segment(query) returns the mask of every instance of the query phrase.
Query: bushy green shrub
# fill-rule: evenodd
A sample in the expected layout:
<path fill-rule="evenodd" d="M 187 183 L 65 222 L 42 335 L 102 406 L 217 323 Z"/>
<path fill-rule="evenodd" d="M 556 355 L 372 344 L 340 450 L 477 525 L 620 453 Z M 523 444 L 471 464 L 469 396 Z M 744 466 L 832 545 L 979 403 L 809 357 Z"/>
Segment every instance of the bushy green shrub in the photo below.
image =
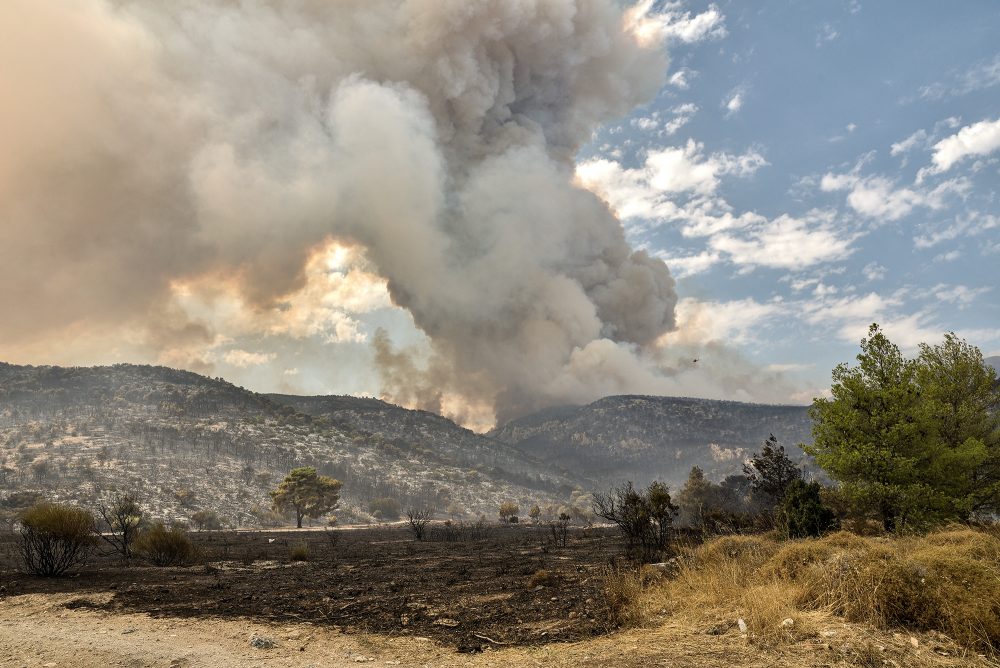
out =
<path fill-rule="evenodd" d="M 88 511 L 71 506 L 43 503 L 30 507 L 20 516 L 20 550 L 25 569 L 29 573 L 41 576 L 52 577 L 61 575 L 74 566 L 83 563 L 96 543 L 95 522 L 94 516 Z"/>
<path fill-rule="evenodd" d="M 195 555 L 195 549 L 186 531 L 178 527 L 167 528 L 163 523 L 157 523 L 141 532 L 135 543 L 136 552 L 157 566 L 168 566 L 183 565 L 191 562 Z"/>
<path fill-rule="evenodd" d="M 796 480 L 787 487 L 784 499 L 779 507 L 778 518 L 779 529 L 790 538 L 818 537 L 830 530 L 836 528 L 836 518 L 833 512 L 823 504 L 821 497 L 821 488 L 818 482 L 807 483 L 801 480 Z"/>

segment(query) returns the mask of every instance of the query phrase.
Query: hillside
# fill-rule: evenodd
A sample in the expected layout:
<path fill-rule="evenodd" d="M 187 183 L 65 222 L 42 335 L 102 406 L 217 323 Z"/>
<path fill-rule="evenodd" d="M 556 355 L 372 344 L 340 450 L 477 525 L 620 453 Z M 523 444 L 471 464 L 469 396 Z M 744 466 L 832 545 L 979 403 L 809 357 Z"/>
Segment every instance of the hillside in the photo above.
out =
<path fill-rule="evenodd" d="M 683 482 L 692 466 L 700 466 L 713 479 L 741 471 L 742 463 L 772 432 L 795 459 L 805 461 L 805 455 L 795 445 L 810 440 L 810 421 L 806 406 L 779 406 L 699 399 L 644 396 L 611 396 L 585 406 L 553 408 L 512 421 L 494 430 L 491 436 L 553 463 L 570 464 L 583 475 L 595 477 L 605 483 L 628 479 L 641 484 L 658 478 L 676 486 Z"/>
<path fill-rule="evenodd" d="M 989 365 L 1000 374 L 1000 356 L 994 356 L 992 357 L 985 358 L 984 362 Z"/>
<path fill-rule="evenodd" d="M 93 504 L 113 490 L 135 490 L 153 515 L 168 520 L 186 520 L 199 510 L 216 511 L 225 523 L 235 526 L 270 524 L 281 521 L 269 512 L 268 492 L 291 467 L 310 465 L 345 482 L 339 515 L 342 522 L 371 520 L 369 500 L 380 497 L 397 498 L 404 508 L 410 505 L 430 506 L 456 516 L 485 514 L 492 517 L 503 500 L 514 500 L 522 505 L 566 502 L 578 482 L 505 445 L 476 436 L 439 417 L 429 422 L 444 426 L 410 438 L 408 411 L 393 408 L 391 429 L 366 430 L 364 424 L 312 415 L 223 381 L 163 367 L 124 365 L 87 368 L 32 367 L 0 364 L 0 482 L 5 492 L 33 492 L 49 498 Z M 454 433 L 457 441 L 440 434 Z"/>
<path fill-rule="evenodd" d="M 406 409 L 377 399 L 346 396 L 307 396 L 268 394 L 268 398 L 276 403 L 326 421 L 349 432 L 364 433 L 390 446 L 402 447 L 421 452 L 427 459 L 447 462 L 468 467 L 488 466 L 494 475 L 533 488 L 568 491 L 586 480 L 511 446 L 505 442 L 472 432 L 441 416 L 427 411 Z M 566 469 L 574 468 L 571 461 Z"/>

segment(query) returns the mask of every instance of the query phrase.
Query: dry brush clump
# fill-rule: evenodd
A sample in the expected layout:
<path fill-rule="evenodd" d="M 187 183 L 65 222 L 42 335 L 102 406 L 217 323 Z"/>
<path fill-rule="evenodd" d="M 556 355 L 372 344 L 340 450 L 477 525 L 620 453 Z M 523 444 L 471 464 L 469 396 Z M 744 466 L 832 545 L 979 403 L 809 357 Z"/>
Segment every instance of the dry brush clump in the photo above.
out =
<path fill-rule="evenodd" d="M 157 523 L 141 532 L 135 541 L 134 548 L 137 553 L 159 567 L 188 565 L 195 559 L 196 551 L 192 542 L 186 531 L 179 527 L 173 527 L 167 528 L 163 523 Z"/>
<path fill-rule="evenodd" d="M 772 644 L 814 636 L 820 626 L 833 623 L 835 617 L 881 629 L 895 628 L 942 632 L 963 646 L 993 655 L 1000 653 L 1000 537 L 996 530 L 951 527 L 920 537 L 867 538 L 840 531 L 822 538 L 781 542 L 774 536 L 727 536 L 681 552 L 674 574 L 645 585 L 641 575 L 616 574 L 608 578 L 609 599 L 623 623 L 647 621 L 662 613 L 683 616 L 698 623 L 743 621 L 751 643 Z"/>
<path fill-rule="evenodd" d="M 70 506 L 42 502 L 26 510 L 19 519 L 20 551 L 26 572 L 45 577 L 53 577 L 63 575 L 71 568 L 83 563 L 97 542 L 94 516 L 86 510 Z"/>

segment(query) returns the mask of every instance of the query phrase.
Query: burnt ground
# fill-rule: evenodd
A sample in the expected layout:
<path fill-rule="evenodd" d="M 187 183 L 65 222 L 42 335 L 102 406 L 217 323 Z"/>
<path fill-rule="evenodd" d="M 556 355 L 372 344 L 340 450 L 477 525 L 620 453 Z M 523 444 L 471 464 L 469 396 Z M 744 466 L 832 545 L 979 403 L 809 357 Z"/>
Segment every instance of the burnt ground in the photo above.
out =
<path fill-rule="evenodd" d="M 146 613 L 154 617 L 248 618 L 257 621 L 311 622 L 351 633 L 361 632 L 428 637 L 465 651 L 500 645 L 531 645 L 580 639 L 609 632 L 615 627 L 603 590 L 603 575 L 622 549 L 618 537 L 612 529 L 571 530 L 566 546 L 555 545 L 546 527 L 491 527 L 471 540 L 416 542 L 406 527 L 344 529 L 329 533 L 321 531 L 200 532 L 191 534 L 200 555 L 193 566 L 158 568 L 138 562 L 126 567 L 112 554 L 97 552 L 87 565 L 68 577 L 48 580 L 18 573 L 14 535 L 0 537 L 0 597 L 34 593 L 70 593 L 76 595 L 66 606 Z M 303 542 L 309 547 L 309 561 L 291 562 L 292 549 Z M 111 599 L 104 596 L 92 600 L 87 596 L 111 592 Z"/>

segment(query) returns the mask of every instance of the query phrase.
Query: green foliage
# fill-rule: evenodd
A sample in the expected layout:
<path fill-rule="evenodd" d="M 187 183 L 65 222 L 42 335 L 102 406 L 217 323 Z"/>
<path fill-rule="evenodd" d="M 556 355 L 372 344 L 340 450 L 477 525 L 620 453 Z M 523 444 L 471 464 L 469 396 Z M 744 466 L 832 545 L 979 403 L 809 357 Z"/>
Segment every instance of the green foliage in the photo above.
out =
<path fill-rule="evenodd" d="M 342 483 L 330 477 L 319 475 L 314 467 L 301 467 L 292 470 L 279 485 L 277 489 L 270 493 L 275 510 L 282 512 L 293 510 L 296 515 L 297 528 L 301 528 L 303 517 L 318 518 L 336 508 Z"/>
<path fill-rule="evenodd" d="M 843 493 L 857 509 L 872 509 L 887 531 L 969 517 L 975 513 L 993 511 L 1000 507 L 1000 425 L 997 411 L 1000 406 L 1000 391 L 994 370 L 983 363 L 981 352 L 950 333 L 938 346 L 921 345 L 918 359 L 907 359 L 874 324 L 862 343 L 857 366 L 839 365 L 833 371 L 832 399 L 815 399 L 812 409 L 814 444 L 805 448 L 840 485 Z"/>
<path fill-rule="evenodd" d="M 755 452 L 749 462 L 744 465 L 743 470 L 745 475 L 751 483 L 753 491 L 767 498 L 773 507 L 778 504 L 784 499 L 787 490 L 793 482 L 802 478 L 802 471 L 787 455 L 783 446 L 780 445 L 772 433 L 764 444 L 759 454 Z"/>
<path fill-rule="evenodd" d="M 394 498 L 386 497 L 381 497 L 372 500 L 369 505 L 369 511 L 379 519 L 390 520 L 397 520 L 401 517 L 402 507 L 400 501 Z"/>
<path fill-rule="evenodd" d="M 96 542 L 94 517 L 90 512 L 75 507 L 48 503 L 43 503 L 31 507 L 22 514 L 20 520 L 20 551 L 26 572 L 45 577 L 60 576 L 75 565 L 83 563 Z"/>
<path fill-rule="evenodd" d="M 507 522 L 516 522 L 519 511 L 519 507 L 518 504 L 512 501 L 505 501 L 500 505 L 498 514 L 502 521 Z"/>
<path fill-rule="evenodd" d="M 617 525 L 627 541 L 629 551 L 643 560 L 657 559 L 668 544 L 674 517 L 677 513 L 677 507 L 672 503 L 668 489 L 663 483 L 654 482 L 644 491 L 636 490 L 630 481 L 611 489 L 608 493 L 593 495 L 593 511 L 596 516 L 603 518 Z"/>
<path fill-rule="evenodd" d="M 800 478 L 790 483 L 786 490 L 778 512 L 778 525 L 783 534 L 790 538 L 818 537 L 830 530 L 836 528 L 837 522 L 833 511 L 824 505 L 821 496 L 821 486 L 816 482 L 807 483 Z"/>
<path fill-rule="evenodd" d="M 141 532 L 135 542 L 135 551 L 155 565 L 163 567 L 167 566 L 184 565 L 190 563 L 194 557 L 195 551 L 192 541 L 184 530 L 179 527 L 166 528 L 163 523 L 158 522 L 149 528 Z"/>

